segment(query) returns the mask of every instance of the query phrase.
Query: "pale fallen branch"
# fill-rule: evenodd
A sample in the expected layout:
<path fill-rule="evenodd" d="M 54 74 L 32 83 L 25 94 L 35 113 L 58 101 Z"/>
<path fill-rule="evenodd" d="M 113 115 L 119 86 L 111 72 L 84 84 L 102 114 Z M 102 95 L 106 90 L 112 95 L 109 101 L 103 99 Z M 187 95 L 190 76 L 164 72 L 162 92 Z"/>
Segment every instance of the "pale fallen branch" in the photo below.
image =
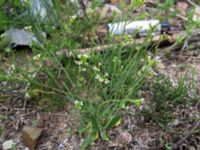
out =
<path fill-rule="evenodd" d="M 191 0 L 187 0 L 187 1 L 190 5 L 195 7 L 199 7 L 199 5 L 198 5 L 192 1 Z"/>
<path fill-rule="evenodd" d="M 151 42 L 154 43 L 160 43 L 164 41 L 167 41 L 172 44 L 171 46 L 167 48 L 167 49 L 171 50 L 179 44 L 181 44 L 177 42 L 177 44 L 175 41 L 182 39 L 184 40 L 188 38 L 190 39 L 188 40 L 192 40 L 194 36 L 194 40 L 195 40 L 197 35 L 200 35 L 200 30 L 194 30 L 191 34 L 191 35 L 187 33 L 189 32 L 183 31 L 179 32 L 172 35 L 162 35 L 154 36 Z M 65 56 L 70 57 L 75 55 L 73 54 L 86 54 L 96 52 L 103 52 L 110 48 L 118 46 L 117 44 L 110 44 L 108 45 L 103 45 L 89 48 L 71 49 L 73 50 L 64 49 L 56 52 L 56 55 L 59 56 Z M 140 38 L 132 41 L 124 42 L 123 41 L 120 43 L 122 46 L 123 47 L 134 45 L 140 45 L 144 43 L 145 39 L 146 38 Z"/>
<path fill-rule="evenodd" d="M 62 56 L 64 55 L 69 56 L 73 56 L 73 53 L 78 54 L 86 54 L 94 52 L 102 52 L 106 50 L 107 49 L 117 46 L 117 44 L 111 44 L 107 45 L 103 45 L 90 48 L 73 49 L 73 50 L 64 49 L 56 52 L 57 57 L 58 56 Z M 160 35 L 153 37 L 152 41 L 150 42 L 154 43 L 159 42 L 166 41 L 166 40 L 172 43 L 178 38 L 183 36 L 185 32 L 180 32 L 180 33 L 172 35 L 173 36 L 165 35 Z M 122 44 L 123 47 L 129 46 L 134 44 L 136 45 L 140 45 L 144 43 L 145 39 L 146 38 L 138 38 L 140 39 L 136 39 L 132 41 L 124 42 L 119 43 Z"/>
<path fill-rule="evenodd" d="M 196 42 L 193 42 L 193 46 L 198 47 L 198 43 L 196 41 L 197 35 L 198 37 L 200 34 L 200 30 L 198 29 L 195 30 L 195 28 L 191 33 L 185 32 L 179 33 L 175 35 L 174 34 L 173 40 L 174 38 L 177 42 L 174 43 L 170 46 L 164 49 L 165 53 L 167 54 L 171 53 L 171 51 L 178 49 L 182 49 L 183 46 L 182 45 L 186 42 L 182 42 L 186 40 L 190 42 L 190 41 L 194 41 Z"/>

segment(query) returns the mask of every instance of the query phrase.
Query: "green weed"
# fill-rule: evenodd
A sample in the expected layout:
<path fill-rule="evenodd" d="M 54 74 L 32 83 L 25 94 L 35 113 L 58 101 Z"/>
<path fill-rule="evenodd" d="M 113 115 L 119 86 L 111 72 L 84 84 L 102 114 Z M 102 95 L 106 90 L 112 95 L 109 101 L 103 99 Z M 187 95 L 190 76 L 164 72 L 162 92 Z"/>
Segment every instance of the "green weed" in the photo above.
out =
<path fill-rule="evenodd" d="M 152 99 L 152 103 L 150 107 L 150 111 L 148 112 L 145 111 L 145 113 L 151 116 L 157 123 L 161 123 L 164 124 L 172 120 L 173 118 L 171 110 L 170 112 L 171 108 L 179 104 L 184 104 L 188 102 L 187 99 L 188 101 L 187 95 L 188 97 L 188 92 L 190 89 L 190 83 L 187 83 L 185 77 L 180 78 L 180 79 L 177 85 L 175 86 L 168 76 L 164 76 L 163 75 L 159 77 L 155 79 L 155 80 L 152 84 L 151 82 L 150 90 L 151 90 L 153 95 Z"/>

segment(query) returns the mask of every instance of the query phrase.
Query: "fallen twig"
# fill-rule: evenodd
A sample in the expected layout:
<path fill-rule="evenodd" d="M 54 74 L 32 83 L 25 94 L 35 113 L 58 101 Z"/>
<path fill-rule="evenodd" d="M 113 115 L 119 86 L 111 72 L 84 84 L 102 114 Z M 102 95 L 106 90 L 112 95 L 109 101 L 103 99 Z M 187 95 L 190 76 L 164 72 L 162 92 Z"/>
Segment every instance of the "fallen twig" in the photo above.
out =
<path fill-rule="evenodd" d="M 195 7 L 199 7 L 197 4 L 190 0 L 187 0 L 187 2 L 191 5 Z"/>
<path fill-rule="evenodd" d="M 69 56 L 73 56 L 73 52 L 79 54 L 85 54 L 93 52 L 101 52 L 106 50 L 107 49 L 117 46 L 116 44 L 108 44 L 110 45 L 105 45 L 89 48 L 76 49 L 72 50 L 65 49 L 57 52 L 56 53 L 57 56 L 61 56 L 64 55 Z M 131 41 L 121 43 L 123 47 L 129 46 L 133 44 L 139 45 L 144 43 L 145 38 L 142 38 L 138 39 Z M 167 35 L 163 35 L 165 36 L 155 36 L 152 40 L 153 43 L 158 42 L 161 40 L 165 40 L 169 38 Z"/>
<path fill-rule="evenodd" d="M 0 90 L 0 94 L 9 95 L 15 97 L 24 99 L 23 98 L 23 96 L 21 94 L 20 96 L 18 92 L 18 94 L 12 91 L 6 91 Z"/>
<path fill-rule="evenodd" d="M 191 34 L 187 34 L 189 33 L 185 31 L 178 32 L 180 33 L 175 33 L 172 35 L 160 35 L 156 36 L 152 39 L 152 43 L 156 43 L 165 41 L 169 41 L 169 43 L 173 44 L 169 47 L 167 47 L 166 52 L 167 54 L 171 52 L 172 51 L 177 48 L 177 45 L 181 50 L 180 44 L 183 45 L 179 42 L 175 42 L 178 40 L 183 40 L 188 39 L 189 36 L 189 41 L 193 39 L 193 34 L 194 36 L 194 40 L 195 40 L 197 35 L 200 34 L 200 30 L 194 30 Z M 58 56 L 65 56 L 70 57 L 75 55 L 73 54 L 86 54 L 94 52 L 103 52 L 107 49 L 118 46 L 117 44 L 110 44 L 108 45 L 104 45 L 90 48 L 86 48 L 76 49 L 72 50 L 64 49 L 60 51 L 57 51 L 56 54 Z M 145 40 L 145 38 L 139 38 L 141 39 L 136 39 L 132 41 L 125 42 L 121 42 L 122 46 L 124 47 L 132 45 L 132 44 L 139 45 L 143 44 Z M 198 44 L 197 45 L 198 47 Z"/>
<path fill-rule="evenodd" d="M 104 45 L 90 48 L 86 48 L 70 50 L 66 49 L 56 52 L 57 57 L 58 56 L 62 56 L 64 55 L 69 56 L 73 56 L 73 52 L 78 54 L 85 54 L 93 52 L 102 52 L 106 50 L 107 49 L 117 46 L 116 44 L 111 44 L 107 45 Z M 172 43 L 177 39 L 182 37 L 184 37 L 182 36 L 186 34 L 186 32 L 180 32 L 171 36 L 167 35 L 160 35 L 153 37 L 152 42 L 153 43 L 159 42 L 159 41 L 163 42 L 161 41 L 166 41 L 166 40 Z M 134 39 L 136 40 L 121 43 L 123 47 L 129 46 L 133 44 L 138 45 L 140 45 L 144 43 L 145 39 L 146 38 L 142 38 L 138 39 Z"/>
<path fill-rule="evenodd" d="M 187 40 L 191 41 L 189 40 L 193 39 L 193 35 L 195 39 L 195 37 L 199 34 L 200 34 L 200 30 L 197 29 L 196 31 L 195 28 L 192 32 L 192 33 L 189 34 L 188 32 L 182 32 L 177 34 L 173 36 L 173 39 L 176 39 L 174 40 L 178 42 L 176 42 L 170 46 L 164 49 L 166 55 L 167 54 L 171 53 L 171 51 L 178 49 L 182 49 L 183 46 L 181 45 L 185 42 L 182 41 Z M 195 44 L 198 48 L 198 45 L 196 45 L 197 43 Z"/>

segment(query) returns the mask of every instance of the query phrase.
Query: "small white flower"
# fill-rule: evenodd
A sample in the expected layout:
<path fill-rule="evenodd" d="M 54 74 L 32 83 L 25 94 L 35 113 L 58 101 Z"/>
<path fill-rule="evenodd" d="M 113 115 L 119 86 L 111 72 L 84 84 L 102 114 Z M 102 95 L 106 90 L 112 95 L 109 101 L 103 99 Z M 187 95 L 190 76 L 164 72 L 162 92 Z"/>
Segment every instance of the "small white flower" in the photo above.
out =
<path fill-rule="evenodd" d="M 77 15 L 72 15 L 70 18 L 74 20 L 75 19 L 77 18 Z"/>
<path fill-rule="evenodd" d="M 82 108 L 83 104 L 83 102 L 81 101 L 76 100 L 74 103 L 76 108 L 80 110 Z"/>
<path fill-rule="evenodd" d="M 78 53 L 77 58 L 81 59 L 79 58 L 87 58 L 85 59 L 89 58 L 89 54 L 79 54 Z"/>
<path fill-rule="evenodd" d="M 77 57 L 78 58 L 80 59 L 82 55 L 80 54 L 78 54 Z"/>
<path fill-rule="evenodd" d="M 85 58 L 89 58 L 89 54 L 83 54 L 82 56 Z"/>
<path fill-rule="evenodd" d="M 13 63 L 11 66 L 12 70 L 15 70 L 15 65 Z"/>
<path fill-rule="evenodd" d="M 106 85 L 110 82 L 108 79 L 105 79 L 104 82 Z"/>
<path fill-rule="evenodd" d="M 98 73 L 95 77 L 95 79 L 99 80 L 100 76 Z"/>
<path fill-rule="evenodd" d="M 86 68 L 81 68 L 81 71 L 86 71 Z"/>
<path fill-rule="evenodd" d="M 26 92 L 25 97 L 27 99 L 31 98 L 31 97 L 28 92 L 27 94 Z"/>
<path fill-rule="evenodd" d="M 28 26 L 24 27 L 24 29 L 28 31 L 32 31 L 32 26 Z"/>
<path fill-rule="evenodd" d="M 33 59 L 33 60 L 38 61 L 39 61 L 39 60 L 41 56 L 42 55 L 38 54 L 34 56 Z"/>
<path fill-rule="evenodd" d="M 106 73 L 102 78 L 98 73 L 95 77 L 95 79 L 99 81 L 101 83 L 108 84 L 110 81 L 106 78 L 108 77 L 108 73 Z"/>
<path fill-rule="evenodd" d="M 94 71 L 100 72 L 100 69 L 95 66 L 93 68 Z"/>
<path fill-rule="evenodd" d="M 80 104 L 82 107 L 83 103 L 84 102 L 76 100 L 74 103 L 75 105 Z"/>
<path fill-rule="evenodd" d="M 105 79 L 101 78 L 100 77 L 99 82 L 103 83 L 105 81 L 103 80 Z"/>
<path fill-rule="evenodd" d="M 104 81 L 104 80 L 98 73 L 95 77 L 95 79 L 96 79 L 101 83 L 105 82 Z"/>
<path fill-rule="evenodd" d="M 78 66 L 82 65 L 82 62 L 81 61 L 75 61 L 75 64 L 80 65 Z"/>

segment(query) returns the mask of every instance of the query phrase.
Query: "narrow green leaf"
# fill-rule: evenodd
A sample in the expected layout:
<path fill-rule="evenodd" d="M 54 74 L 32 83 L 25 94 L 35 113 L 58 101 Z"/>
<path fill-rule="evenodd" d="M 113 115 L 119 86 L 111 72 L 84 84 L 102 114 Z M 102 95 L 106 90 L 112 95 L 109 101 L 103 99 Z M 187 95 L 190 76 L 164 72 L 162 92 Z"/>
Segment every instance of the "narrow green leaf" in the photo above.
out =
<path fill-rule="evenodd" d="M 97 132 L 92 133 L 94 134 L 90 134 L 92 135 L 87 137 L 89 138 L 86 138 L 80 148 L 81 150 L 85 150 L 88 146 L 92 144 L 92 141 L 93 143 L 96 139 Z"/>
<path fill-rule="evenodd" d="M 91 118 L 90 116 L 92 125 L 94 131 L 100 131 L 99 128 L 99 126 L 98 121 L 96 116 L 92 115 L 91 114 Z"/>
<path fill-rule="evenodd" d="M 105 128 L 105 129 L 112 128 L 114 126 L 115 126 L 116 123 L 120 120 L 120 116 L 118 114 L 117 116 L 113 116 L 108 123 Z"/>
<path fill-rule="evenodd" d="M 129 100 L 129 102 L 133 103 L 136 107 L 140 107 L 142 103 L 143 100 L 141 99 L 135 99 L 133 100 Z"/>

